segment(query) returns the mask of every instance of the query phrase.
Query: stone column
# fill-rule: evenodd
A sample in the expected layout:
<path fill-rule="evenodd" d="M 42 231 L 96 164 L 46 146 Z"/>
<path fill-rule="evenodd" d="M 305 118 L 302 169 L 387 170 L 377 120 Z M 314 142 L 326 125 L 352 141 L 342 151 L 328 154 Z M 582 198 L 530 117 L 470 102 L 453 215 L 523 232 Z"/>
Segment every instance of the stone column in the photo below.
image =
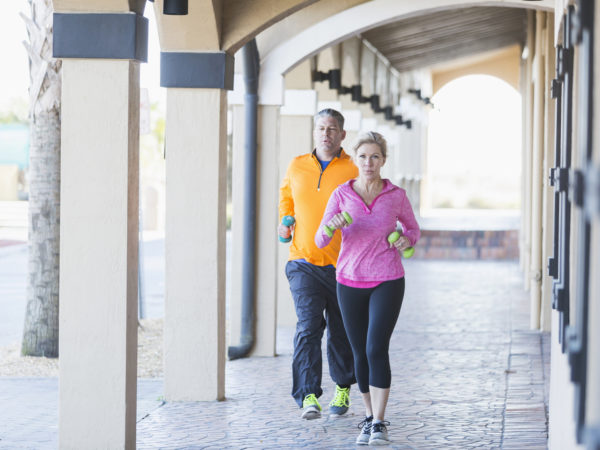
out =
<path fill-rule="evenodd" d="M 139 60 L 146 60 L 147 20 L 137 14 L 54 14 L 54 56 L 63 58 L 62 123 L 60 266 L 60 332 L 59 447 L 67 449 L 96 448 L 135 448 L 136 430 L 138 237 L 139 149 Z M 120 44 L 136 35 L 141 38 L 129 48 Z M 106 33 L 107 25 L 113 31 L 109 37 Z"/>
<path fill-rule="evenodd" d="M 376 60 L 376 56 L 363 42 L 361 46 L 360 71 L 360 82 L 363 97 L 369 97 L 375 94 L 375 82 Z M 369 103 L 362 103 L 358 106 L 361 113 L 361 131 L 368 131 L 375 130 L 377 123 L 375 116 Z"/>
<path fill-rule="evenodd" d="M 308 114 L 286 115 L 282 113 L 280 120 L 280 150 L 278 155 L 279 165 L 278 183 L 280 184 L 284 177 L 288 166 L 292 159 L 301 154 L 310 152 L 312 149 L 313 116 Z M 297 319 L 294 306 L 294 302 L 290 290 L 288 281 L 285 273 L 285 269 L 289 256 L 289 244 L 282 243 L 278 245 L 277 268 L 278 280 L 277 278 L 278 318 L 278 323 L 283 326 L 295 326 Z M 315 105 L 314 110 L 316 110 L 316 94 L 314 97 Z"/>
<path fill-rule="evenodd" d="M 226 222 L 226 89 L 231 89 L 233 82 L 233 58 L 225 53 L 186 53 L 162 52 L 161 57 L 161 85 L 167 89 L 166 158 L 165 318 L 164 329 L 165 398 L 175 401 L 223 400 L 225 393 L 225 246 Z"/>
<path fill-rule="evenodd" d="M 536 12 L 536 19 L 535 56 L 533 70 L 533 119 L 532 142 L 531 173 L 531 229 L 530 234 L 531 238 L 531 252 L 529 272 L 530 282 L 530 329 L 538 329 L 540 325 L 541 299 L 542 264 L 542 224 L 543 164 L 544 126 L 545 82 L 543 44 L 542 46 L 545 17 L 545 12 Z"/>
<path fill-rule="evenodd" d="M 341 44 L 341 78 L 342 86 L 351 88 L 356 86 L 360 86 L 360 68 L 362 41 L 357 38 L 352 38 L 345 41 Z M 358 103 L 352 100 L 352 94 L 348 93 L 339 95 L 339 99 L 341 104 L 341 111 L 345 118 L 345 125 L 346 137 L 342 145 L 348 154 L 352 155 L 352 147 L 358 136 L 361 127 L 362 115 Z"/>
<path fill-rule="evenodd" d="M 279 143 L 277 157 L 279 171 L 277 177 L 277 205 L 278 203 L 278 188 L 285 175 L 288 165 L 294 157 L 312 151 L 313 147 L 312 137 L 313 123 L 313 118 L 317 111 L 317 93 L 312 88 L 310 60 L 307 60 L 285 75 L 285 88 L 284 103 L 281 108 L 279 132 Z M 297 319 L 288 281 L 284 271 L 289 255 L 289 244 L 277 244 L 277 320 L 279 325 L 288 326 L 295 326 Z"/>
<path fill-rule="evenodd" d="M 316 70 L 325 73 L 329 73 L 330 70 L 340 70 L 341 66 L 340 53 L 340 45 L 334 45 L 327 48 L 321 52 L 314 58 Z M 317 108 L 319 110 L 326 108 L 332 108 L 339 111 L 341 108 L 341 104 L 339 100 L 338 91 L 330 88 L 330 81 L 313 82 L 313 88 L 316 90 L 319 102 Z"/>
<path fill-rule="evenodd" d="M 424 170 L 423 170 L 426 165 L 428 138 L 428 127 L 426 121 L 422 120 L 422 113 L 420 118 L 412 121 L 412 129 L 406 133 L 411 138 L 412 168 L 412 175 L 407 189 L 415 214 L 418 215 L 420 210 L 421 196 L 421 187 Z"/>
<path fill-rule="evenodd" d="M 554 189 L 550 184 L 549 176 L 550 168 L 554 167 L 555 153 L 555 101 L 551 99 L 546 99 L 545 106 L 544 165 L 542 174 L 543 184 L 543 238 L 542 261 L 541 307 L 540 326 L 542 331 L 551 331 L 552 292 L 553 279 L 548 275 L 547 266 L 549 258 L 553 255 L 554 221 Z M 552 15 L 548 14 L 545 21 L 546 25 L 545 36 L 545 85 L 544 92 L 548 95 L 551 91 L 551 87 L 555 72 L 555 51 L 553 38 L 553 27 L 554 23 Z"/>
<path fill-rule="evenodd" d="M 257 113 L 257 148 L 256 177 L 257 181 L 256 192 L 256 256 L 254 262 L 256 266 L 255 281 L 255 314 L 256 318 L 254 344 L 250 352 L 250 356 L 276 356 L 277 300 L 277 265 L 278 240 L 277 236 L 279 171 L 278 158 L 279 136 L 279 105 L 259 105 Z M 233 136 L 233 175 L 232 196 L 234 214 L 232 220 L 232 287 L 230 309 L 231 345 L 238 345 L 241 332 L 240 327 L 241 315 L 239 311 L 242 297 L 243 251 L 240 239 L 243 235 L 244 226 L 243 219 L 244 177 L 245 157 L 244 144 L 245 126 L 243 106 L 235 105 L 233 109 L 234 132 Z"/>
<path fill-rule="evenodd" d="M 383 166 L 381 174 L 383 178 L 389 178 L 393 183 L 393 175 L 394 159 L 396 155 L 398 147 L 397 134 L 394 129 L 395 128 L 390 122 L 386 121 L 378 126 L 376 131 L 383 135 L 387 142 L 387 156 L 385 165 Z"/>
<path fill-rule="evenodd" d="M 276 356 L 277 295 L 278 241 L 276 229 L 278 217 L 278 203 L 279 173 L 278 155 L 279 145 L 279 105 L 259 105 L 258 112 L 258 127 L 257 134 L 258 144 L 257 167 L 257 196 L 256 259 L 257 269 L 256 292 L 256 330 L 255 343 L 252 354 L 258 356 Z"/>
<path fill-rule="evenodd" d="M 530 281 L 529 270 L 531 262 L 531 213 L 532 177 L 533 121 L 533 88 L 532 83 L 533 59 L 533 51 L 530 51 L 527 60 L 523 62 L 522 91 L 524 110 L 523 123 L 524 137 L 522 174 L 523 172 L 523 186 L 522 211 L 520 239 L 520 261 L 524 275 L 524 286 L 527 291 L 530 287 Z M 531 49 L 535 48 L 535 40 L 534 13 L 528 10 L 527 47 Z"/>

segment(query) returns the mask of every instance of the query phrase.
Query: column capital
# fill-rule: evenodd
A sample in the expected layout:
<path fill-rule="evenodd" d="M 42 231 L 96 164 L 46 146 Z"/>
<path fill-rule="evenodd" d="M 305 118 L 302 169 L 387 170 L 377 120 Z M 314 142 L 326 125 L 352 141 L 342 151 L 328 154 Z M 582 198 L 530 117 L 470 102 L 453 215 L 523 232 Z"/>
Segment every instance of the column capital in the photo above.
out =
<path fill-rule="evenodd" d="M 317 112 L 317 92 L 314 90 L 308 90 L 288 89 L 284 91 L 284 103 L 281 108 L 280 113 L 282 115 L 307 116 L 314 116 Z"/>
<path fill-rule="evenodd" d="M 138 14 L 130 12 L 131 13 L 53 13 L 53 57 L 58 58 L 107 59 L 126 59 L 147 62 L 148 46 L 148 19 Z"/>
<path fill-rule="evenodd" d="M 234 57 L 225 52 L 161 52 L 160 83 L 161 87 L 174 88 L 213 88 L 233 90 L 234 68 Z"/>

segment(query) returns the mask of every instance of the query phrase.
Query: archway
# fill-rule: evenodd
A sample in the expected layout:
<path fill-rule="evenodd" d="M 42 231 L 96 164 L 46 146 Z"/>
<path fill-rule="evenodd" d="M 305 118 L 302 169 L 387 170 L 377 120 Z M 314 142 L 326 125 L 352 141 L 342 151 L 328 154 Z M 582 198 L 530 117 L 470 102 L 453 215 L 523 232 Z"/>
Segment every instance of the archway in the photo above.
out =
<path fill-rule="evenodd" d="M 520 206 L 521 152 L 521 95 L 511 86 L 501 79 L 487 75 L 468 75 L 453 80 L 440 89 L 433 97 L 435 109 L 430 112 L 427 175 L 427 187 L 424 192 L 423 205 L 429 209 L 442 208 L 511 210 L 516 215 Z"/>
<path fill-rule="evenodd" d="M 335 14 L 327 13 L 321 21 L 305 27 L 299 19 L 298 24 L 285 22 L 280 25 L 287 27 L 285 33 L 295 32 L 291 38 L 283 40 L 265 39 L 266 42 L 275 41 L 275 45 L 258 46 L 261 53 L 261 75 L 259 95 L 263 104 L 282 104 L 283 84 L 283 75 L 309 57 L 330 46 L 343 41 L 366 30 L 407 17 L 412 17 L 437 11 L 465 7 L 465 2 L 458 0 L 431 0 L 419 2 L 399 2 L 392 0 L 373 0 L 341 11 Z M 537 2 L 533 5 L 519 0 L 497 1 L 473 0 L 467 3 L 473 6 L 497 6 L 523 8 L 551 11 L 553 7 L 552 2 L 545 0 Z M 275 25 L 272 29 L 275 36 L 282 31 Z"/>

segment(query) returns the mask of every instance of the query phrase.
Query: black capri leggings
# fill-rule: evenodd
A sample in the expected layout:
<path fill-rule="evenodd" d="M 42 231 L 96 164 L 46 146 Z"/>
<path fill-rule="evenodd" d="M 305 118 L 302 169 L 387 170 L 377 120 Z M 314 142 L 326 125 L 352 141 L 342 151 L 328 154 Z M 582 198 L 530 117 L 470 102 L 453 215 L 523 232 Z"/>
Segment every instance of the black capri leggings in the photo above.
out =
<path fill-rule="evenodd" d="M 400 312 L 405 288 L 405 278 L 382 282 L 374 288 L 354 288 L 337 283 L 337 293 L 344 324 L 353 352 L 355 367 L 355 373 L 361 393 L 368 393 L 370 385 L 379 388 L 389 388 L 391 384 L 391 374 L 389 358 L 389 342 Z"/>

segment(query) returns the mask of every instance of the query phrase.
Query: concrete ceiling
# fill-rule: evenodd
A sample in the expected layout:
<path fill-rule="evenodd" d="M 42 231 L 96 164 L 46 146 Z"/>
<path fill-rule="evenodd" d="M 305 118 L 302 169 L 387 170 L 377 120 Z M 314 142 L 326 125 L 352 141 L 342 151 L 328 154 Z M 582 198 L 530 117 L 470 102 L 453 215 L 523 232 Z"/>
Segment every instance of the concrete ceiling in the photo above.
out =
<path fill-rule="evenodd" d="M 526 36 L 526 10 L 520 8 L 498 7 L 469 7 L 442 11 L 405 19 L 368 30 L 360 34 L 389 60 L 392 66 L 400 72 L 434 66 L 451 60 L 516 44 L 524 44 Z"/>

